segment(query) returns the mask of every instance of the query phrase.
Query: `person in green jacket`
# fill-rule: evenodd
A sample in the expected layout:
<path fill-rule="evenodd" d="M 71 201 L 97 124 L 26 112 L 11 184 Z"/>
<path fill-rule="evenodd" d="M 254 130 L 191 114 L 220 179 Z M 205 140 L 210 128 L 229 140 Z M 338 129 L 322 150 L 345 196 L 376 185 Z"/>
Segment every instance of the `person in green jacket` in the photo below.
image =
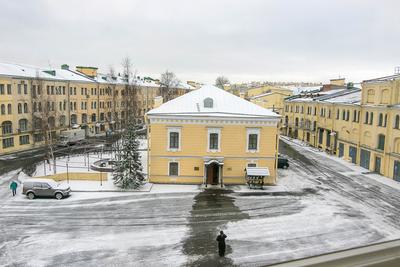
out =
<path fill-rule="evenodd" d="M 12 191 L 13 196 L 17 195 L 16 194 L 16 190 L 18 186 L 17 182 L 16 181 L 12 181 L 10 185 L 10 188 Z"/>

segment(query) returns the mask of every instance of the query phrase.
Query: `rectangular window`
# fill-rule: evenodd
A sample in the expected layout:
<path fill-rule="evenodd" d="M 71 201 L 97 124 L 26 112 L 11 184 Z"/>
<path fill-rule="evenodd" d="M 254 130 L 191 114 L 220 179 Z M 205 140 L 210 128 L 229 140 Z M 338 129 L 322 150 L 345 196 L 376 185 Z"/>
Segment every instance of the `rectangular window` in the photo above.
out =
<path fill-rule="evenodd" d="M 18 94 L 21 94 L 21 84 L 18 84 Z"/>
<path fill-rule="evenodd" d="M 24 84 L 24 92 L 25 96 L 27 93 L 28 95 L 27 84 Z"/>
<path fill-rule="evenodd" d="M 12 94 L 11 89 L 11 84 L 7 84 L 7 94 L 11 95 Z"/>
<path fill-rule="evenodd" d="M 3 94 L 1 95 L 5 94 L 4 85 L 5 84 L 0 84 L 0 94 Z"/>
<path fill-rule="evenodd" d="M 257 150 L 257 145 L 258 135 L 256 134 L 249 134 L 249 135 L 248 139 L 249 137 L 248 149 L 251 150 Z"/>
<path fill-rule="evenodd" d="M 2 140 L 3 146 L 3 148 L 7 148 L 15 146 L 14 145 L 14 138 L 12 137 L 10 138 L 6 138 Z"/>
<path fill-rule="evenodd" d="M 377 148 L 381 150 L 384 150 L 385 140 L 385 135 L 380 134 L 378 137 L 378 146 Z"/>
<path fill-rule="evenodd" d="M 218 150 L 219 145 L 218 144 L 218 133 L 210 133 L 209 138 L 210 139 L 209 144 L 209 149 L 212 150 Z"/>
<path fill-rule="evenodd" d="M 25 136 L 20 136 L 19 139 L 20 145 L 30 144 L 29 143 L 29 135 L 23 135 Z"/>
<path fill-rule="evenodd" d="M 179 133 L 177 132 L 170 132 L 170 140 L 169 147 L 172 149 L 179 149 Z"/>
<path fill-rule="evenodd" d="M 247 167 L 257 167 L 257 164 L 255 163 L 249 163 L 248 162 Z"/>
<path fill-rule="evenodd" d="M 258 152 L 259 148 L 259 143 L 260 129 L 258 128 L 247 128 L 247 146 L 246 148 L 247 152 Z"/>
<path fill-rule="evenodd" d="M 43 135 L 41 134 L 34 134 L 33 136 L 34 142 L 39 142 L 43 141 Z"/>
<path fill-rule="evenodd" d="M 169 176 L 178 176 L 178 168 L 179 170 L 178 162 L 169 162 Z"/>

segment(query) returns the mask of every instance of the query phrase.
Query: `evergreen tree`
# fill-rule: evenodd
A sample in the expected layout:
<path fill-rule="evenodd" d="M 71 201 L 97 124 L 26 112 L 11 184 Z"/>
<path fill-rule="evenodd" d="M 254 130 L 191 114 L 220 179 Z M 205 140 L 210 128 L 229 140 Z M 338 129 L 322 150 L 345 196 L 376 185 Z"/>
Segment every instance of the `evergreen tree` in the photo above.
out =
<path fill-rule="evenodd" d="M 116 159 L 115 167 L 113 173 L 114 184 L 123 189 L 135 189 L 141 186 L 145 179 L 144 175 L 142 171 L 142 165 L 140 159 L 141 157 L 138 150 L 139 146 L 139 141 L 138 141 L 136 132 L 137 128 L 134 122 L 130 121 L 127 128 L 125 132 L 121 138 L 121 143 L 119 148 L 117 152 Z"/>

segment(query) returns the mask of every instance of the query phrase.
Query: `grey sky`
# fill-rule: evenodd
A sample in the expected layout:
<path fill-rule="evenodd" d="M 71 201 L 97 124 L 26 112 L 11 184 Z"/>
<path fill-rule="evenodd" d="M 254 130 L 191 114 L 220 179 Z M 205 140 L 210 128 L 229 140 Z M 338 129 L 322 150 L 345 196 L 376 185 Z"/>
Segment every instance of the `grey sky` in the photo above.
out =
<path fill-rule="evenodd" d="M 122 58 L 129 54 L 139 74 L 157 76 L 167 69 L 173 70 L 182 81 L 190 79 L 205 82 L 214 82 L 216 76 L 223 74 L 234 82 L 257 80 L 325 82 L 340 75 L 354 81 L 392 74 L 394 67 L 400 65 L 400 1 L 339 0 L 333 1 L 309 0 L 243 1 L 223 0 L 183 1 L 165 1 L 79 0 L 35 0 L 0 0 L 0 61 L 23 63 L 44 66 L 57 66 L 61 64 L 97 66 L 105 73 L 110 64 L 119 69 Z"/>

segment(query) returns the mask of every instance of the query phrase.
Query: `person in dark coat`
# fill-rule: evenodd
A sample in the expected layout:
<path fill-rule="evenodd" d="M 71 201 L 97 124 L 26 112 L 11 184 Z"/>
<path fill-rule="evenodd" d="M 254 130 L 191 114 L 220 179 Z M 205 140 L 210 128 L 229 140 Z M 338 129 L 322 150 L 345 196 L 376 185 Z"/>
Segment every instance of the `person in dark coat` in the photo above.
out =
<path fill-rule="evenodd" d="M 12 191 L 13 196 L 17 195 L 16 194 L 16 190 L 18 186 L 17 182 L 16 181 L 12 181 L 10 185 L 10 188 Z"/>
<path fill-rule="evenodd" d="M 216 240 L 218 243 L 219 256 L 223 257 L 224 255 L 225 257 L 225 251 L 226 247 L 225 240 L 227 237 L 222 230 L 221 232 L 220 230 L 220 234 L 218 235 Z"/>

